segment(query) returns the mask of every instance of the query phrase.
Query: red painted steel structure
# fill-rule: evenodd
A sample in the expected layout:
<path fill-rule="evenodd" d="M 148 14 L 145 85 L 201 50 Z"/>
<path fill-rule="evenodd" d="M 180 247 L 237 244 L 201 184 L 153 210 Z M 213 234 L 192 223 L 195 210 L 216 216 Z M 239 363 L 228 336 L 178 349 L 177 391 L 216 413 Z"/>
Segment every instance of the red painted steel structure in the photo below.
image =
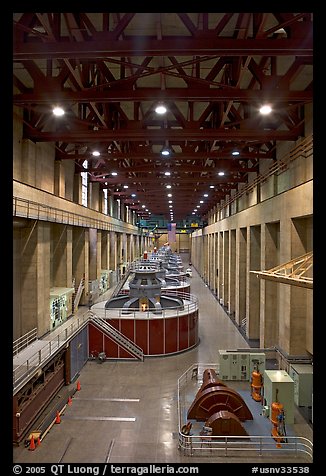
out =
<path fill-rule="evenodd" d="M 199 341 L 198 328 L 198 310 L 187 315 L 170 317 L 156 317 L 149 320 L 147 317 L 134 319 L 128 316 L 109 320 L 110 324 L 143 349 L 144 356 L 165 355 L 173 354 L 185 351 L 197 345 Z M 134 359 L 135 357 L 113 341 L 101 331 L 90 323 L 89 326 L 89 353 L 95 355 L 100 352 L 105 352 L 107 358 L 130 358 Z"/>

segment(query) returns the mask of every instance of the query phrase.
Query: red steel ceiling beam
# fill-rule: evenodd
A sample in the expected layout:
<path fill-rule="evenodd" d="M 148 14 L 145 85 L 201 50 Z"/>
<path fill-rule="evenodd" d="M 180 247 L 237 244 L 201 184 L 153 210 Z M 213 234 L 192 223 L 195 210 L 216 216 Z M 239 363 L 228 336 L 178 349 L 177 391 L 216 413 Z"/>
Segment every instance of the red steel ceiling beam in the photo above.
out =
<path fill-rule="evenodd" d="M 92 59 L 122 56 L 190 56 L 197 55 L 242 56 L 313 56 L 313 40 L 311 27 L 311 34 L 305 38 L 251 39 L 217 38 L 213 34 L 211 38 L 199 38 L 170 37 L 160 40 L 135 36 L 118 41 L 112 40 L 112 34 L 105 32 L 98 32 L 93 36 L 93 40 L 85 42 L 72 42 L 64 38 L 55 43 L 31 42 L 24 42 L 18 41 L 14 42 L 13 60 L 18 61 L 29 59 L 83 58 Z"/>
<path fill-rule="evenodd" d="M 157 88 L 117 89 L 108 89 L 105 91 L 88 90 L 76 91 L 51 91 L 51 84 L 47 84 L 46 79 L 43 88 L 40 92 L 39 87 L 43 87 L 40 82 L 38 85 L 38 92 L 34 92 L 18 94 L 13 95 L 13 104 L 18 105 L 31 103 L 36 104 L 61 102 L 59 103 L 73 102 L 84 103 L 93 101 L 104 103 L 116 101 L 157 101 L 162 100 L 169 101 L 173 100 L 186 101 L 233 101 L 258 102 L 266 100 L 281 102 L 306 101 L 312 101 L 314 93 L 310 90 L 300 91 L 292 91 L 287 88 L 275 89 L 252 90 L 235 88 L 204 88 L 200 89 L 190 88 L 168 88 L 164 90 Z"/>

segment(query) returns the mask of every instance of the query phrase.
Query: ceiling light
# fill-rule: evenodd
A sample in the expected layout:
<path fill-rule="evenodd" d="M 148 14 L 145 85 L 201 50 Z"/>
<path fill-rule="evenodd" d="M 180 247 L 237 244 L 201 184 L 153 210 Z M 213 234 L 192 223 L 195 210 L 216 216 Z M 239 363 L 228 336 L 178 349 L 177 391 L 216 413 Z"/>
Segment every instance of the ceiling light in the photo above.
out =
<path fill-rule="evenodd" d="M 155 111 L 156 113 L 161 115 L 166 113 L 167 111 L 166 107 L 162 104 L 158 105 L 155 109 Z"/>
<path fill-rule="evenodd" d="M 92 155 L 95 156 L 100 156 L 100 152 L 96 150 L 92 152 Z"/>
<path fill-rule="evenodd" d="M 171 175 L 171 172 L 167 171 L 164 173 L 164 175 L 169 176 Z"/>
<path fill-rule="evenodd" d="M 206 193 L 205 192 L 204 197 L 208 197 L 208 194 Z"/>
<path fill-rule="evenodd" d="M 226 174 L 222 171 L 221 171 L 219 172 L 218 173 L 219 176 L 223 176 Z"/>
<path fill-rule="evenodd" d="M 195 215 L 195 212 L 192 212 L 192 215 Z"/>
<path fill-rule="evenodd" d="M 214 189 L 214 185 L 210 185 L 210 188 L 213 189 Z"/>
<path fill-rule="evenodd" d="M 172 194 L 170 193 L 166 195 L 169 197 L 172 197 Z"/>
<path fill-rule="evenodd" d="M 134 192 L 132 195 L 131 193 L 131 197 L 134 197 L 132 198 L 136 197 L 136 195 Z"/>
<path fill-rule="evenodd" d="M 166 188 L 170 189 L 171 187 L 171 185 L 166 185 Z"/>
<path fill-rule="evenodd" d="M 232 155 L 235 156 L 236 156 L 240 154 L 240 152 L 235 150 L 235 151 L 232 152 Z"/>
<path fill-rule="evenodd" d="M 169 208 L 173 208 L 173 205 L 169 205 Z"/>
<path fill-rule="evenodd" d="M 205 202 L 203 201 L 202 199 L 200 202 L 201 204 Z"/>
<path fill-rule="evenodd" d="M 54 109 L 53 107 L 53 114 L 56 116 L 61 116 L 65 114 L 65 110 L 64 112 L 63 108 L 59 107 L 55 107 Z"/>
<path fill-rule="evenodd" d="M 261 107 L 260 110 L 259 110 L 261 114 L 265 115 L 270 114 L 272 110 L 271 106 L 267 105 L 265 105 Z"/>
<path fill-rule="evenodd" d="M 142 208 L 146 208 L 146 206 L 144 205 L 142 205 Z"/>
<path fill-rule="evenodd" d="M 165 149 L 161 151 L 161 155 L 166 156 L 170 155 L 170 151 L 166 149 Z"/>
<path fill-rule="evenodd" d="M 169 200 L 168 203 L 173 203 L 172 200 Z"/>
<path fill-rule="evenodd" d="M 118 175 L 117 172 L 112 172 L 111 175 L 113 176 L 117 176 Z"/>

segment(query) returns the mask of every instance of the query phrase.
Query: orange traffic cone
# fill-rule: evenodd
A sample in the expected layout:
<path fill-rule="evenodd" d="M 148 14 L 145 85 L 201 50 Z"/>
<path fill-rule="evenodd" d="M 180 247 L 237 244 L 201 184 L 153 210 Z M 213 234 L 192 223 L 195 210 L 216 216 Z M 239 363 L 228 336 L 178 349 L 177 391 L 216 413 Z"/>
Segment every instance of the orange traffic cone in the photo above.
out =
<path fill-rule="evenodd" d="M 41 445 L 41 441 L 40 436 L 38 436 L 37 441 L 37 446 L 40 446 Z"/>
<path fill-rule="evenodd" d="M 68 402 L 69 407 L 72 403 L 72 400 L 71 396 L 69 396 L 68 401 Z"/>
<path fill-rule="evenodd" d="M 56 414 L 55 424 L 59 424 L 61 423 L 61 419 L 59 411 L 57 411 Z"/>
<path fill-rule="evenodd" d="M 77 381 L 77 391 L 80 391 L 81 390 L 81 386 L 79 381 Z"/>
<path fill-rule="evenodd" d="M 29 450 L 33 450 L 31 451 L 35 450 L 35 442 L 34 437 L 32 434 L 30 441 Z"/>

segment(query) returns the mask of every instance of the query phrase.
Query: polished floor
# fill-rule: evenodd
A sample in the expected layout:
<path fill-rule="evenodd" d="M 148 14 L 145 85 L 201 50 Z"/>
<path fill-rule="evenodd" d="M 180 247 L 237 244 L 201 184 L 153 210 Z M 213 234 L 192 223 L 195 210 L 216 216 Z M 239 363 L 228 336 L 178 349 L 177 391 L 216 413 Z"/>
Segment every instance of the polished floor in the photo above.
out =
<path fill-rule="evenodd" d="M 231 457 L 206 455 L 202 457 L 185 455 L 178 447 L 177 380 L 184 372 L 196 363 L 209 364 L 217 363 L 219 349 L 249 348 L 248 344 L 195 270 L 191 282 L 191 292 L 199 298 L 199 345 L 191 350 L 178 355 L 163 357 L 146 357 L 144 361 L 88 361 L 81 371 L 79 378 L 81 389 L 75 393 L 71 406 L 67 406 L 59 425 L 54 425 L 35 451 L 30 451 L 22 445 L 13 449 L 14 462 L 19 463 L 174 463 L 238 463 L 242 462 L 257 463 L 257 459 L 263 463 L 288 462 L 310 462 L 307 458 L 294 454 L 281 455 L 275 451 L 272 455 Z M 296 410 L 293 428 L 294 434 L 312 439 L 312 427 L 303 417 L 300 412 Z M 188 265 L 188 255 L 181 254 L 184 264 Z M 85 312 L 88 308 L 79 307 L 79 313 Z"/>

